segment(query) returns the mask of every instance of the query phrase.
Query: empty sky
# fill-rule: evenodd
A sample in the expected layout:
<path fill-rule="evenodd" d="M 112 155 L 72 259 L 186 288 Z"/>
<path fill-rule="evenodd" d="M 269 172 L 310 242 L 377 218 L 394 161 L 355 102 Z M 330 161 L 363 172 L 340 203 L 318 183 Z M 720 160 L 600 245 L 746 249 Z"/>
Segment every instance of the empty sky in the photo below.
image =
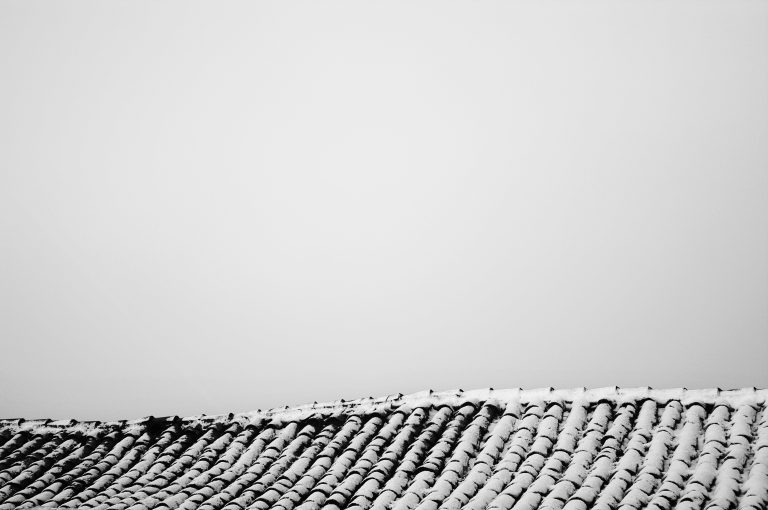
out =
<path fill-rule="evenodd" d="M 0 416 L 96 419 L 225 412 L 435 388 L 621 386 L 768 387 L 768 1 L 568 1 L 266 2 L 0 1 Z"/>

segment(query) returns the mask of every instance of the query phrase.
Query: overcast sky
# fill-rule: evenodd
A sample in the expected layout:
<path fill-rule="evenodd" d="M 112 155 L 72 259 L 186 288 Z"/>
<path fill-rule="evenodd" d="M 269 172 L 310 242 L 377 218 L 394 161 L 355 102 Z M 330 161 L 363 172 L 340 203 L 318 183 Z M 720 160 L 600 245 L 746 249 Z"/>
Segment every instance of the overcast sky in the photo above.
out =
<path fill-rule="evenodd" d="M 107 419 L 237 411 L 434 388 L 623 386 L 768 387 L 768 1 L 567 1 L 266 2 L 0 1 L 0 417 Z"/>

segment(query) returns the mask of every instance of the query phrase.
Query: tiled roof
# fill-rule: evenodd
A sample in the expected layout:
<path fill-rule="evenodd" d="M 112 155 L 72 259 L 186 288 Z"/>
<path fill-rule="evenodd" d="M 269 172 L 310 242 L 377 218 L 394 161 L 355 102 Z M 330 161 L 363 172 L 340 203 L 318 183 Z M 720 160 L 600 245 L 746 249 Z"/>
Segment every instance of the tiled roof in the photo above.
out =
<path fill-rule="evenodd" d="M 552 510 L 767 509 L 768 505 L 768 417 L 765 390 L 662 390 L 613 388 L 598 390 L 493 390 L 416 394 L 223 416 L 182 418 L 151 418 L 127 422 L 68 422 L 0 420 L 0 510 L 46 507 L 135 510 L 142 509 L 417 510 Z"/>

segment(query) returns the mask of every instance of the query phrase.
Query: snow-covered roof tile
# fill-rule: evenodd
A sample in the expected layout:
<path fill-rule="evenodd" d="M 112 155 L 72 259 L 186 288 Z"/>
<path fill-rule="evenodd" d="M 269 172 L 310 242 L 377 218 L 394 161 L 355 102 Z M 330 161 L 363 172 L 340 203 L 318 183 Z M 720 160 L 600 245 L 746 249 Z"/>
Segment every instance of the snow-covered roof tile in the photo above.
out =
<path fill-rule="evenodd" d="M 738 390 L 630 389 L 616 388 L 559 390 L 553 388 L 432 392 L 333 402 L 228 415 L 157 418 L 110 422 L 90 422 L 12 419 L 0 420 L 0 510 L 32 508 L 230 510 L 517 510 L 768 509 L 768 391 L 751 388 Z"/>

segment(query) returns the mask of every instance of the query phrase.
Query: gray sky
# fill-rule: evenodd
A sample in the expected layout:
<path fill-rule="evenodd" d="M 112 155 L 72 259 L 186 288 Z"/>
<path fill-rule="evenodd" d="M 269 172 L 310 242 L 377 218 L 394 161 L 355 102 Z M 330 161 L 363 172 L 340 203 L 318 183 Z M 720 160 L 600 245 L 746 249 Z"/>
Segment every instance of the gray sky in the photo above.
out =
<path fill-rule="evenodd" d="M 0 1 L 0 416 L 109 419 L 172 414 L 215 413 L 435 388 L 621 386 L 768 387 L 768 1 L 382 2 L 51 2 Z"/>

